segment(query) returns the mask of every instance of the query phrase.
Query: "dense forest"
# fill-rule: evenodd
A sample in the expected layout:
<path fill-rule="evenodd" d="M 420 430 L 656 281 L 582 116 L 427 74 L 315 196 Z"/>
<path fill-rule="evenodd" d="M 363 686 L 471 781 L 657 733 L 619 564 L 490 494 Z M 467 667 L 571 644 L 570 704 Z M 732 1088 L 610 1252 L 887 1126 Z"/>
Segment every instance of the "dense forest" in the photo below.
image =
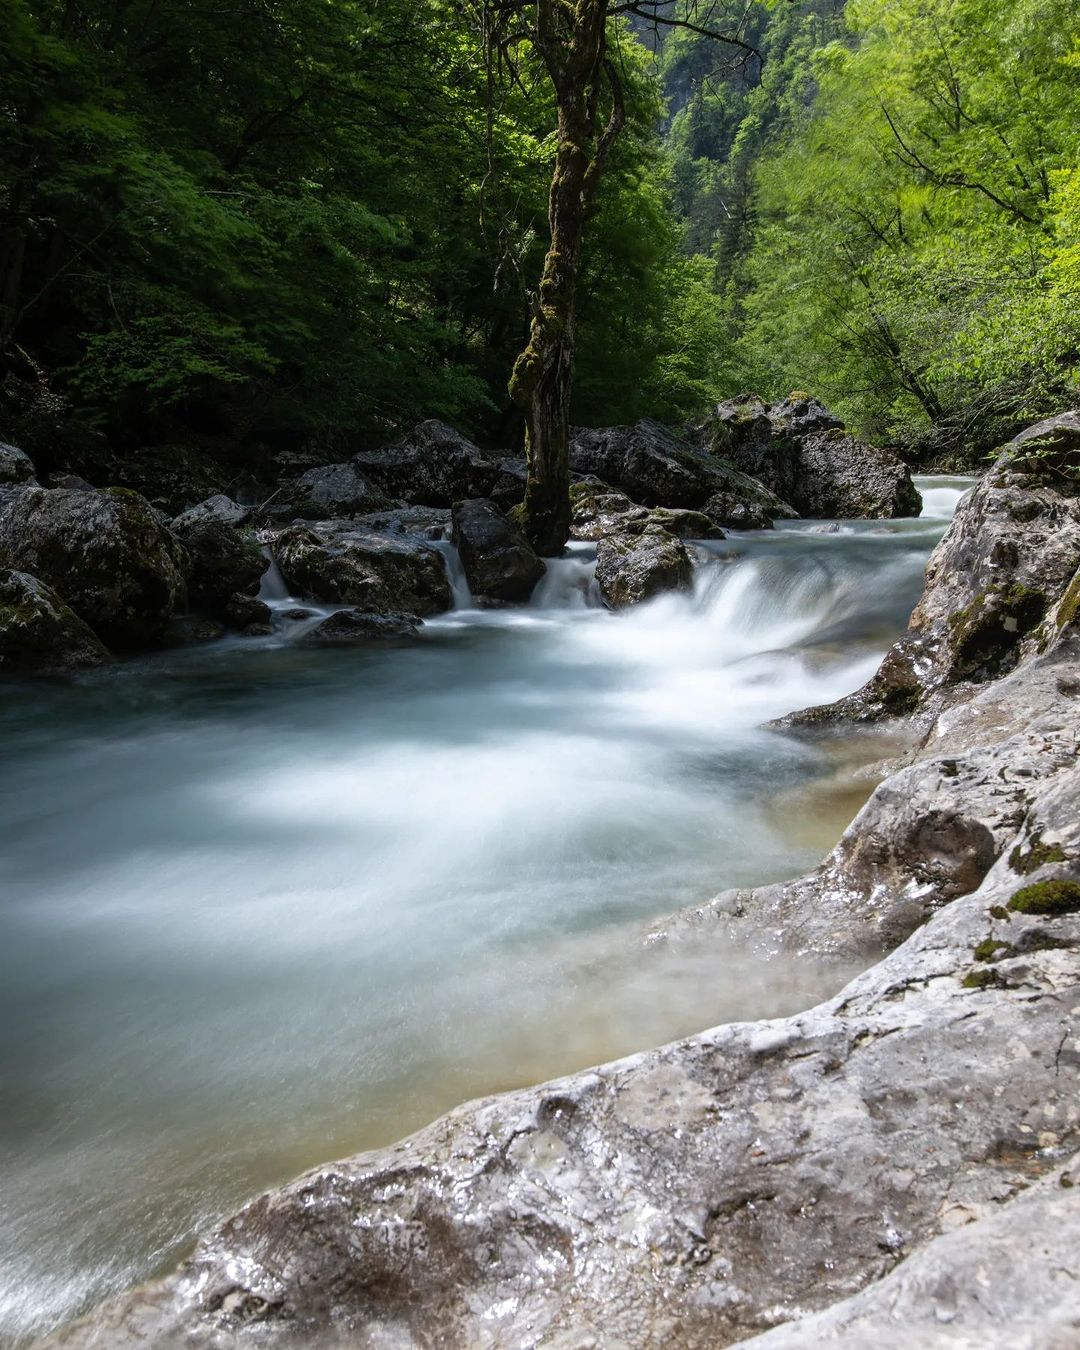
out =
<path fill-rule="evenodd" d="M 483 28 L 488 7 L 445 0 L 257 0 L 233 6 L 185 0 L 2 0 L 0 162 L 0 370 L 8 429 L 44 401 L 128 448 L 170 441 L 332 453 L 381 438 L 423 416 L 439 416 L 494 444 L 512 444 L 521 431 L 506 391 L 547 247 L 547 199 L 555 148 L 552 84 L 528 44 L 497 62 Z M 608 47 L 624 90 L 626 123 L 598 189 L 581 260 L 573 418 L 592 426 L 649 416 L 679 424 L 713 400 L 752 388 L 771 398 L 804 387 L 828 399 L 860 430 L 924 456 L 999 436 L 1005 425 L 1060 405 L 1075 378 L 1080 337 L 1080 17 L 1070 0 L 1021 0 L 1004 10 L 983 0 L 825 0 L 709 10 L 709 27 L 738 33 L 743 47 L 715 42 L 691 0 L 655 7 L 658 16 L 699 20 L 684 28 L 630 14 L 609 19 Z"/>

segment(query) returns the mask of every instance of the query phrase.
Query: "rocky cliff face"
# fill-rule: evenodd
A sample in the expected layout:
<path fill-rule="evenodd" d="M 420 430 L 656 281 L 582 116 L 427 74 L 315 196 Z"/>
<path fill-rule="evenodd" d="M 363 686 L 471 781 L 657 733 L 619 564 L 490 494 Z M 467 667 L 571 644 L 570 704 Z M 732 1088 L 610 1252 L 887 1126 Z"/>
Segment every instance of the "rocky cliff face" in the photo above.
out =
<path fill-rule="evenodd" d="M 920 609 L 928 646 L 910 668 L 922 717 L 921 744 L 876 791 L 823 866 L 792 884 L 729 893 L 654 928 L 648 945 L 691 944 L 723 961 L 733 950 L 795 948 L 807 962 L 881 958 L 825 1004 L 793 1017 L 724 1027 L 550 1084 L 466 1105 L 400 1145 L 320 1168 L 256 1200 L 203 1241 L 179 1273 L 121 1298 L 49 1340 L 50 1346 L 671 1347 L 722 1347 L 764 1334 L 762 1346 L 1058 1345 L 1076 1343 L 1075 1238 L 1080 1228 L 1080 1036 L 1075 1019 L 1080 1003 L 1080 642 L 1069 568 L 1072 490 L 1011 469 L 967 502 L 942 545 Z M 983 589 L 1010 570 L 1041 579 L 1045 604 L 1003 661 L 957 676 L 954 644 L 967 598 L 947 568 L 963 565 Z"/>

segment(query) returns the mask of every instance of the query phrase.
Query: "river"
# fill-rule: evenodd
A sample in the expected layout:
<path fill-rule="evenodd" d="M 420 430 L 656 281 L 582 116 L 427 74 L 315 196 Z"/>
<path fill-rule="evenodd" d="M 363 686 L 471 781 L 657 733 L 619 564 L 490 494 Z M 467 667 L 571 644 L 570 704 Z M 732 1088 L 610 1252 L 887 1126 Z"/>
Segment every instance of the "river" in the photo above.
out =
<path fill-rule="evenodd" d="M 269 639 L 234 639 L 159 655 L 67 682 L 2 685 L 0 703 L 4 769 L 0 790 L 0 1345 L 18 1345 L 105 1295 L 174 1263 L 201 1231 L 260 1189 L 325 1159 L 396 1139 L 464 1098 L 562 1073 L 727 1019 L 781 1014 L 822 996 L 821 978 L 788 963 L 641 964 L 634 955 L 644 921 L 732 886 L 780 879 L 811 867 L 835 840 L 873 783 L 858 771 L 875 751 L 761 730 L 767 718 L 848 693 L 869 676 L 920 594 L 923 565 L 969 480 L 920 479 L 925 515 L 915 522 L 791 523 L 707 545 L 692 590 L 616 616 L 597 606 L 588 545 L 555 563 L 527 609 L 475 611 L 459 583 L 459 609 L 427 624 L 414 644 L 347 651 L 302 649 L 285 621 Z"/>

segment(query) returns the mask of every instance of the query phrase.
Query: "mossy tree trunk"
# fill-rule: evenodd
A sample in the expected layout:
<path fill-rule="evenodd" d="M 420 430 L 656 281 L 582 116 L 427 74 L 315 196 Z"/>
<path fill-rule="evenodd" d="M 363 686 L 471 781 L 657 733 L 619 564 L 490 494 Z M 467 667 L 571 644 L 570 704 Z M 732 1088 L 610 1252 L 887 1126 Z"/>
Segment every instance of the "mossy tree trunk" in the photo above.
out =
<path fill-rule="evenodd" d="M 625 121 L 621 84 L 606 51 L 607 0 L 538 0 L 536 42 L 554 86 L 558 114 L 556 155 L 549 199 L 550 242 L 532 312 L 528 343 L 515 363 L 508 390 L 524 416 L 528 479 L 520 523 L 536 550 L 547 557 L 561 553 L 568 536 L 570 518 L 568 449 L 575 338 L 576 300 L 584 231 L 607 156 Z"/>

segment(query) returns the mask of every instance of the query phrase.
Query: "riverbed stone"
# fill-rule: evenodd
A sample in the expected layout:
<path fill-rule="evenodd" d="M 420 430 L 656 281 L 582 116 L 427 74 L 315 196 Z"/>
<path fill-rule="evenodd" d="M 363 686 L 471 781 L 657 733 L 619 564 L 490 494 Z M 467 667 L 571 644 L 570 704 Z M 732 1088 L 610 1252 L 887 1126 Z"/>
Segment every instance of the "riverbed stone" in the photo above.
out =
<path fill-rule="evenodd" d="M 182 545 L 164 528 L 148 502 L 137 493 L 126 489 L 84 491 L 50 490 L 32 487 L 22 490 L 0 515 L 0 563 L 31 573 L 55 589 L 71 607 L 109 646 L 122 649 L 151 645 L 158 640 L 183 599 L 189 560 Z"/>
<path fill-rule="evenodd" d="M 639 533 L 606 535 L 597 544 L 596 580 L 606 604 L 613 609 L 620 609 L 646 601 L 666 591 L 690 589 L 694 566 L 683 542 L 658 525 L 648 525 Z"/>
<path fill-rule="evenodd" d="M 35 480 L 35 470 L 32 460 L 21 449 L 0 441 L 0 484 L 6 485 L 19 484 L 33 484 Z"/>
<path fill-rule="evenodd" d="M 60 674 L 102 666 L 111 660 L 110 654 L 95 634 L 71 609 L 52 588 L 31 575 L 8 568 L 0 568 L 0 674 Z"/>
<path fill-rule="evenodd" d="M 442 555 L 427 542 L 405 535 L 380 533 L 343 523 L 332 531 L 316 531 L 296 525 L 278 534 L 273 551 L 285 577 L 304 597 L 328 603 L 350 605 L 375 613 L 403 612 L 424 617 L 450 610 L 453 599 Z"/>
<path fill-rule="evenodd" d="M 291 509 L 296 516 L 315 519 L 354 515 L 392 507 L 392 499 L 352 462 L 311 468 L 297 479 Z"/>
<path fill-rule="evenodd" d="M 191 560 L 187 594 L 191 605 L 219 618 L 224 618 L 226 609 L 236 595 L 253 597 L 257 595 L 261 579 L 271 563 L 254 536 L 212 514 L 186 514 L 173 522 L 173 531 L 182 542 Z"/>
<path fill-rule="evenodd" d="M 657 526 L 679 539 L 723 539 L 726 533 L 705 513 L 685 509 L 661 507 L 647 508 L 633 503 L 626 495 L 595 478 L 589 477 L 571 485 L 571 537 L 576 540 L 595 541 L 613 534 L 640 534 L 650 526 Z"/>
<path fill-rule="evenodd" d="M 444 422 L 432 419 L 419 424 L 392 445 L 356 454 L 352 462 L 355 468 L 387 493 L 412 505 L 451 507 L 455 501 L 476 497 L 487 497 L 504 472 L 503 465 Z"/>
<path fill-rule="evenodd" d="M 371 613 L 356 609 L 344 609 L 330 615 L 305 633 L 300 640 L 305 646 L 348 647 L 389 640 L 414 637 L 420 630 L 420 621 L 415 615 L 402 613 Z"/>
<path fill-rule="evenodd" d="M 590 475 L 626 494 L 631 501 L 649 507 L 685 509 L 701 512 L 717 525 L 741 528 L 768 528 L 775 519 L 794 517 L 797 513 L 770 490 L 718 456 L 705 454 L 658 422 L 643 420 L 636 425 L 574 430 L 570 446 L 570 465 L 580 475 Z"/>
<path fill-rule="evenodd" d="M 475 498 L 456 503 L 453 509 L 451 538 L 458 551 L 471 591 L 475 595 L 503 601 L 526 601 L 545 572 L 545 565 L 517 527 L 492 500 Z"/>
<path fill-rule="evenodd" d="M 171 520 L 170 527 L 174 533 L 181 535 L 193 528 L 210 522 L 231 527 L 240 527 L 248 522 L 252 514 L 251 508 L 240 504 L 225 494 L 216 494 L 188 508 Z"/>

